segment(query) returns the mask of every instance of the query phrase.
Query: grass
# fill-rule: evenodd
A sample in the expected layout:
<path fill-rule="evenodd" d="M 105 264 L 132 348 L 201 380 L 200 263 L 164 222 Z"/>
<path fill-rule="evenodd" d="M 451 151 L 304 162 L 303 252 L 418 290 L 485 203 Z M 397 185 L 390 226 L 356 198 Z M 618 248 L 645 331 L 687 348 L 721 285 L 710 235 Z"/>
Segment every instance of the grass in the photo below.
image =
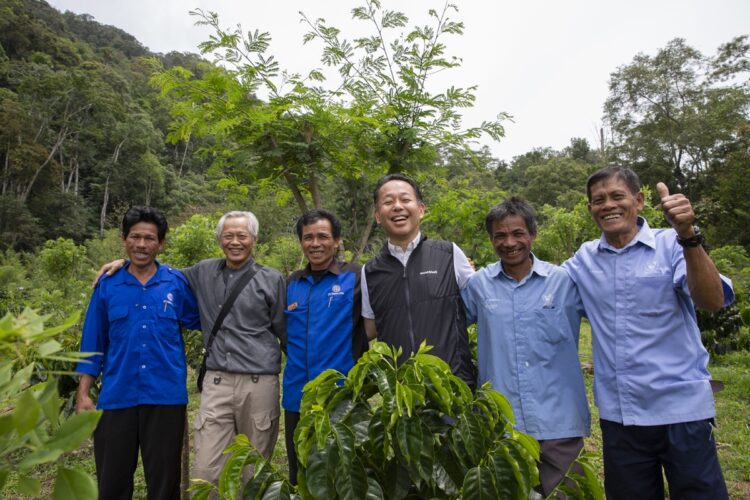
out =
<path fill-rule="evenodd" d="M 714 379 L 723 381 L 725 388 L 716 394 L 717 424 L 716 438 L 721 463 L 731 499 L 750 499 L 750 351 L 729 353 L 711 360 L 710 370 Z M 592 416 L 592 435 L 584 441 L 586 450 L 600 456 L 601 438 L 598 422 L 598 412 L 593 403 L 592 387 L 593 377 L 591 370 L 585 369 L 585 379 Z M 94 475 L 93 450 L 90 440 L 83 447 L 63 458 L 67 465 L 79 465 Z M 279 437 L 272 460 L 276 468 L 283 473 L 287 473 L 286 453 L 283 416 L 280 423 Z M 194 376 L 191 371 L 188 382 L 190 402 L 188 406 L 190 437 L 192 446 L 192 423 L 199 406 L 199 396 L 195 388 Z M 581 361 L 585 368 L 592 362 L 590 332 L 589 325 L 585 324 L 581 331 L 580 352 Z M 49 498 L 53 487 L 54 473 L 52 466 L 38 469 L 44 486 L 40 498 Z M 135 479 L 134 499 L 146 498 L 145 482 L 140 464 Z M 12 487 L 15 480 L 11 477 L 9 490 L 3 492 L 8 499 L 21 498 Z"/>

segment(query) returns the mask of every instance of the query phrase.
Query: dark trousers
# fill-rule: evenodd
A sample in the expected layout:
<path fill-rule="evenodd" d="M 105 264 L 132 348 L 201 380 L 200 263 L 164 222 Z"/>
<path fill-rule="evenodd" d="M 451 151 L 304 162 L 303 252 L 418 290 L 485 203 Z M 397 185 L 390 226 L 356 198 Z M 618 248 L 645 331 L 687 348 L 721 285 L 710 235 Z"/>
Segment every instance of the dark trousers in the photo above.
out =
<path fill-rule="evenodd" d="M 285 439 L 288 462 L 289 470 L 289 479 L 292 485 L 297 485 L 298 460 L 294 446 L 294 432 L 300 420 L 300 413 L 285 410 L 284 414 L 285 424 Z"/>
<path fill-rule="evenodd" d="M 125 409 L 111 410 L 104 410 L 94 434 L 94 451 L 100 500 L 121 499 L 130 499 L 133 495 L 133 475 L 137 466 L 139 448 L 140 449 L 149 500 L 180 499 L 181 459 L 186 410 L 186 405 L 144 405 Z"/>
<path fill-rule="evenodd" d="M 539 441 L 540 447 L 540 461 L 538 464 L 541 494 L 546 498 L 551 492 L 565 477 L 569 470 L 573 473 L 583 475 L 584 471 L 579 464 L 575 462 L 584 446 L 584 440 L 581 436 L 580 437 L 567 438 L 544 440 Z M 575 485 L 569 480 L 570 486 L 575 489 Z"/>
<path fill-rule="evenodd" d="M 718 459 L 715 441 L 712 433 L 713 419 L 656 426 L 626 426 L 615 422 L 600 420 L 602 432 L 604 462 L 605 490 L 608 499 L 660 500 L 664 498 L 664 488 L 662 476 L 662 467 L 667 480 L 671 500 L 694 499 L 718 500 L 729 498 Z"/>

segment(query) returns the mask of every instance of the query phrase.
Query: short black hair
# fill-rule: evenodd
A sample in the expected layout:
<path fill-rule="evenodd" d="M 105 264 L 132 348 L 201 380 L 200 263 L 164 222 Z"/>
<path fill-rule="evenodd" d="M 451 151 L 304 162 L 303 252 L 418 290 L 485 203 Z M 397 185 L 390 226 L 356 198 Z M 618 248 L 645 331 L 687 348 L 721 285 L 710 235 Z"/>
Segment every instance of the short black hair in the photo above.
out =
<path fill-rule="evenodd" d="M 388 182 L 393 181 L 402 181 L 408 183 L 413 189 L 419 203 L 423 203 L 423 199 L 421 191 L 416 182 L 411 178 L 401 174 L 389 174 L 382 177 L 378 180 L 373 193 L 373 201 L 376 206 L 378 202 L 379 191 L 382 186 Z"/>
<path fill-rule="evenodd" d="M 325 219 L 330 222 L 332 230 L 332 235 L 334 239 L 339 239 L 341 235 L 341 223 L 335 215 L 327 210 L 323 209 L 313 209 L 306 212 L 297 219 L 295 227 L 298 237 L 301 241 L 303 231 L 303 227 L 311 224 L 319 220 Z"/>
<path fill-rule="evenodd" d="M 156 225 L 158 237 L 159 241 L 164 241 L 168 228 L 168 224 L 166 218 L 162 215 L 160 211 L 152 207 L 136 206 L 130 208 L 123 217 L 122 222 L 122 237 L 126 239 L 133 225 L 142 222 L 152 223 Z"/>
<path fill-rule="evenodd" d="M 597 183 L 615 176 L 624 181 L 631 193 L 635 196 L 641 189 L 641 183 L 637 174 L 631 169 L 617 165 L 611 165 L 596 171 L 588 177 L 586 187 L 586 192 L 589 203 L 592 197 L 592 187 Z"/>
<path fill-rule="evenodd" d="M 506 199 L 502 202 L 492 207 L 489 211 L 485 219 L 485 227 L 491 238 L 492 236 L 492 229 L 493 223 L 512 215 L 516 215 L 522 217 L 526 224 L 528 230 L 531 235 L 537 235 L 537 229 L 536 213 L 533 207 L 525 200 L 519 197 L 514 196 Z"/>

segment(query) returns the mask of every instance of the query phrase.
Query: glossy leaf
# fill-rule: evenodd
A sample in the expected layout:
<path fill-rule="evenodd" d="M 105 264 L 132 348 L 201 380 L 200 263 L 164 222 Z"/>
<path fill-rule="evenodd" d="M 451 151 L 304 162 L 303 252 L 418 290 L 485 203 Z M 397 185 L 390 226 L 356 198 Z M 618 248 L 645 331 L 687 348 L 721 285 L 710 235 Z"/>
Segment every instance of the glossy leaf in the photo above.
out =
<path fill-rule="evenodd" d="M 98 492 L 96 483 L 93 478 L 81 470 L 66 468 L 59 468 L 57 472 L 52 498 L 55 500 L 88 500 L 97 496 Z"/>
<path fill-rule="evenodd" d="M 465 477 L 462 488 L 462 498 L 468 500 L 493 500 L 501 498 L 495 488 L 492 473 L 489 469 L 483 466 L 479 466 L 473 468 L 468 471 Z"/>

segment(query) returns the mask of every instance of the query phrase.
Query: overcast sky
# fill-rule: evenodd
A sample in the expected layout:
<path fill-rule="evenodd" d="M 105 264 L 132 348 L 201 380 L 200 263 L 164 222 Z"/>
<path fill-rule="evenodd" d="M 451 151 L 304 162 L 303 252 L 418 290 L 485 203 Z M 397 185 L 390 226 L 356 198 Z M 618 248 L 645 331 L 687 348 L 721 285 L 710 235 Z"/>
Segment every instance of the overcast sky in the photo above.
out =
<path fill-rule="evenodd" d="M 572 137 L 586 137 L 592 146 L 596 145 L 610 73 L 631 61 L 638 52 L 653 54 L 673 38 L 680 37 L 705 54 L 713 54 L 719 45 L 738 35 L 750 33 L 750 0 L 550 0 L 546 1 L 454 0 L 460 11 L 451 16 L 465 25 L 465 35 L 446 38 L 449 54 L 462 58 L 463 68 L 441 74 L 441 87 L 478 85 L 476 107 L 464 114 L 465 126 L 474 126 L 505 111 L 513 115 L 513 122 L 506 123 L 506 137 L 498 143 L 489 143 L 495 156 L 509 160 L 536 147 L 565 148 Z M 114 25 L 131 34 L 152 51 L 164 53 L 174 50 L 197 52 L 197 44 L 208 38 L 209 29 L 196 27 L 188 11 L 198 8 L 218 12 L 223 27 L 241 24 L 244 30 L 269 31 L 273 39 L 270 51 L 286 70 L 303 73 L 320 66 L 320 44 L 302 46 L 302 36 L 307 28 L 299 22 L 301 10 L 311 19 L 321 17 L 342 30 L 344 37 L 361 33 L 363 22 L 351 20 L 351 8 L 362 3 L 351 0 L 321 0 L 317 2 L 294 0 L 253 1 L 249 0 L 48 0 L 55 8 L 92 15 L 100 23 Z M 445 0 L 381 0 L 385 8 L 403 11 L 413 22 L 426 23 L 428 8 L 442 9 Z"/>

